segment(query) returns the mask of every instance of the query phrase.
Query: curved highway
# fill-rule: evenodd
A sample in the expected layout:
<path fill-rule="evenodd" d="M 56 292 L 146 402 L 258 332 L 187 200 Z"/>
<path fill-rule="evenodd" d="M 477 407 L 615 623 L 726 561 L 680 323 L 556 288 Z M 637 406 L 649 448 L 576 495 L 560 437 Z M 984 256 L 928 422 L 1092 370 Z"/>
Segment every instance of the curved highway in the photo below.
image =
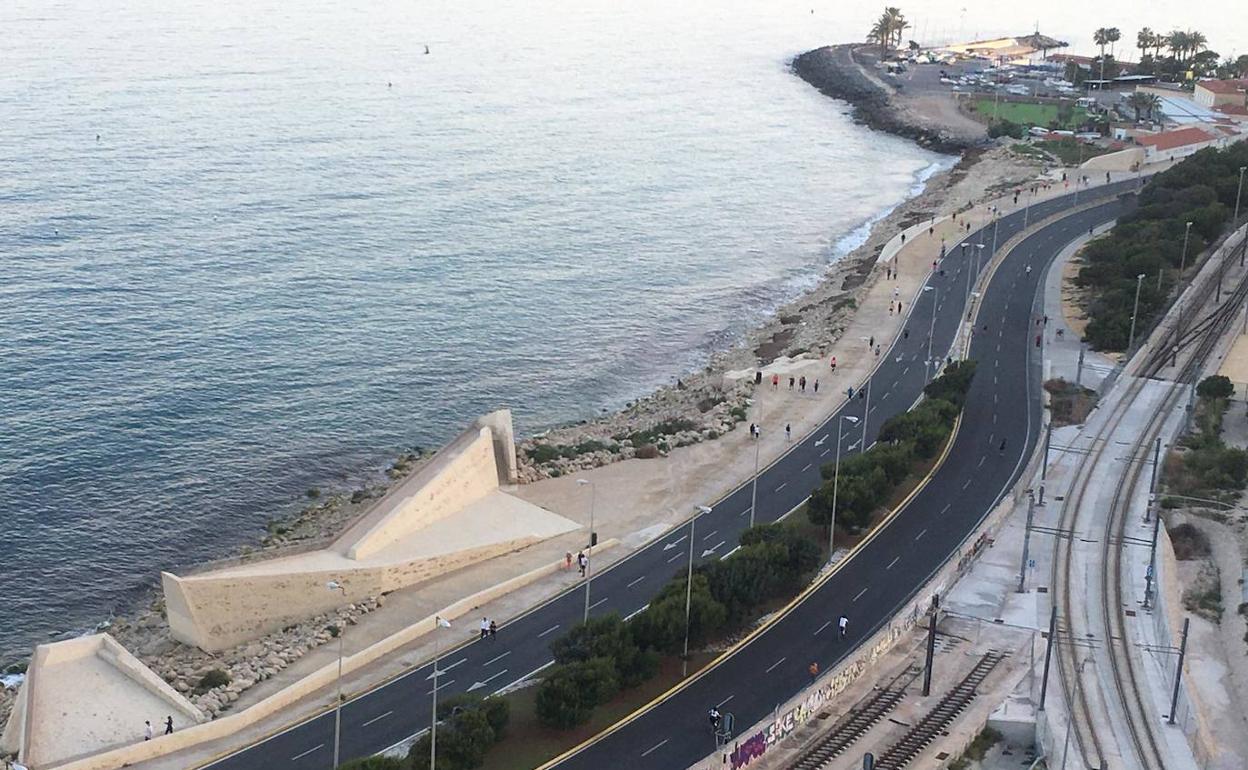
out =
<path fill-rule="evenodd" d="M 1078 233 L 1117 216 L 1125 204 L 1116 195 L 1138 187 L 1134 179 L 1079 192 L 1083 203 L 1102 198 L 1110 202 L 1061 220 L 1024 239 L 998 268 L 982 300 L 970 356 L 980 361 L 961 428 L 947 460 L 928 485 L 872 542 L 789 614 L 731 657 L 644 715 L 564 761 L 559 767 L 596 768 L 628 765 L 634 769 L 686 767 L 713 749 L 704 718 L 708 706 L 729 700 L 739 728 L 755 723 L 807 683 L 807 665 L 816 660 L 825 671 L 888 619 L 946 559 L 1015 480 L 1036 439 L 1040 421 L 1039 376 L 1032 308 L 1042 270 L 1026 271 L 1026 264 L 1044 264 Z M 967 270 L 975 270 L 975 247 L 962 250 L 956 242 L 921 294 L 912 302 L 909 339 L 895 341 L 872 376 L 871 409 L 864 431 L 869 446 L 883 421 L 913 405 L 925 383 L 926 332 L 935 311 L 933 351 L 949 351 L 966 310 Z M 531 675 L 551 662 L 548 644 L 582 618 L 584 589 L 571 589 L 502 626 L 496 639 L 468 642 L 441 655 L 439 695 L 445 697 L 471 689 L 486 695 Z M 374 754 L 429 726 L 432 665 L 427 663 L 344 705 L 342 712 L 342 760 Z M 819 468 L 834 450 L 836 421 L 844 414 L 862 418 L 865 401 L 855 396 L 760 474 L 756 520 L 772 522 L 802 503 L 820 481 Z M 687 526 L 680 526 L 595 576 L 593 613 L 636 613 L 685 562 Z M 328 711 L 209 765 L 217 770 L 258 768 L 323 770 L 332 764 L 334 714 Z M 748 521 L 751 488 L 749 479 L 698 518 L 696 551 L 716 560 L 733 547 Z M 1073 193 L 1030 206 L 1031 223 L 1075 205 Z M 997 243 L 1003 244 L 1023 228 L 1022 209 L 998 219 Z M 850 618 L 848 639 L 840 643 L 828 622 L 843 613 Z M 862 421 L 847 433 L 843 454 L 860 448 Z M 983 243 L 992 244 L 993 224 L 984 227 Z M 971 231 L 964 241 L 979 244 L 980 231 Z"/>

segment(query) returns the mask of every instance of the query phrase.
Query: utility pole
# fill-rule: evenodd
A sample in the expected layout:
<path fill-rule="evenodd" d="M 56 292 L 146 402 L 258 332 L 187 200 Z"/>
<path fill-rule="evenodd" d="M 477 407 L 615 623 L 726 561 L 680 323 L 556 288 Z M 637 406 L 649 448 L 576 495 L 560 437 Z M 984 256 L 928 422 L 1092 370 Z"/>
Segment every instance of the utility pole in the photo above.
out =
<path fill-rule="evenodd" d="M 866 385 L 865 403 L 864 407 L 861 443 L 859 449 L 860 453 L 865 452 L 867 448 L 867 425 L 869 417 L 871 394 L 871 387 L 872 379 L 868 379 Z"/>
<path fill-rule="evenodd" d="M 1055 604 L 1051 610 L 1042 678 L 1042 684 L 1038 710 L 1043 711 L 1045 706 L 1045 701 L 1052 654 L 1055 643 L 1057 616 L 1057 610 Z"/>
<path fill-rule="evenodd" d="M 928 636 L 926 648 L 926 655 L 922 693 L 924 697 L 929 696 L 933 668 L 934 654 L 934 650 L 939 609 L 937 603 L 930 608 Z"/>
<path fill-rule="evenodd" d="M 1076 376 L 1076 385 L 1081 387 L 1081 376 L 1084 363 L 1086 345 L 1081 339 L 1080 344 Z"/>
<path fill-rule="evenodd" d="M 1175 713 L 1177 709 L 1177 702 L 1181 683 L 1181 679 L 1187 644 L 1190 621 L 1190 617 L 1185 617 L 1184 622 L 1180 646 L 1179 656 L 1176 668 L 1173 690 L 1168 718 L 1168 724 L 1175 725 Z"/>
<path fill-rule="evenodd" d="M 1140 293 L 1142 284 L 1145 274 L 1139 274 L 1137 277 L 1137 285 L 1132 313 L 1128 347 L 1127 348 L 1128 356 L 1132 350 L 1134 340 Z M 1160 272 L 1159 274 L 1159 286 L 1160 284 Z M 1082 349 L 1081 351 L 1081 362 L 1082 360 Z"/>
<path fill-rule="evenodd" d="M 1029 540 L 1033 519 L 1035 501 L 1034 494 L 1031 490 L 1028 490 L 1028 497 L 1029 497 L 1023 545 L 1022 557 L 1020 567 L 1019 581 L 1017 593 L 1025 593 L 1025 578 L 1029 555 Z"/>
<path fill-rule="evenodd" d="M 1149 563 L 1146 572 L 1146 588 L 1143 606 L 1145 610 L 1150 610 L 1153 605 L 1152 599 L 1153 585 L 1155 577 L 1156 551 L 1161 520 L 1160 512 L 1154 514 L 1153 525 L 1153 530 L 1150 547 L 1150 552 Z"/>
<path fill-rule="evenodd" d="M 1039 498 L 1037 505 L 1043 506 L 1044 502 L 1045 482 L 1047 478 L 1047 467 L 1049 463 L 1049 451 L 1051 443 L 1052 425 L 1051 419 L 1046 428 L 1044 444 L 1043 460 L 1041 470 L 1041 480 L 1039 491 Z"/>
<path fill-rule="evenodd" d="M 1161 439 L 1159 435 L 1155 441 L 1150 478 L 1149 496 L 1150 506 L 1146 506 L 1145 516 L 1144 521 L 1148 523 L 1151 504 L 1155 497 L 1159 463 L 1159 459 L 1161 444 Z"/>

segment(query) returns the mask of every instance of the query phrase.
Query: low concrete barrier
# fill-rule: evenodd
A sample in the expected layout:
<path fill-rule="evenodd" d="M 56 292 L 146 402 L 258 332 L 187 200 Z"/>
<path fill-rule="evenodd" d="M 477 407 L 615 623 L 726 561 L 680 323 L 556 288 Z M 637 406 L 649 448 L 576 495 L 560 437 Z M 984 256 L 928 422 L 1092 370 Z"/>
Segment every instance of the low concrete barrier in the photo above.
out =
<path fill-rule="evenodd" d="M 111 750 L 56 766 L 54 770 L 110 770 L 185 750 L 238 733 L 334 683 L 337 675 L 336 660 L 242 711 L 179 732 Z M 429 616 L 354 654 L 343 658 L 342 671 L 344 676 L 353 673 L 434 629 L 436 617 L 454 619 L 484 604 L 563 568 L 565 562 L 561 559 L 515 577 L 453 603 L 434 615 Z M 595 550 L 604 550 L 618 545 L 620 540 L 613 538 L 600 542 Z M 306 718 L 300 718 L 275 729 L 273 733 L 279 732 Z"/>

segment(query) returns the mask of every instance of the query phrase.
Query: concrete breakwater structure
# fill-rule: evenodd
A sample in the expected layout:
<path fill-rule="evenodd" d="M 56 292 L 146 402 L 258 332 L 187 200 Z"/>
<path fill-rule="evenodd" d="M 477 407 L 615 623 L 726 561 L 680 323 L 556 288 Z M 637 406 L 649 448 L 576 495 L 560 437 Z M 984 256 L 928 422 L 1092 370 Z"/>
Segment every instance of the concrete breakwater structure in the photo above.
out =
<path fill-rule="evenodd" d="M 427 581 L 463 567 L 576 530 L 581 525 L 511 495 L 502 488 L 516 481 L 516 455 L 510 411 L 500 410 L 481 417 L 439 452 L 433 461 L 390 491 L 325 548 L 253 562 L 230 565 L 184 576 L 162 573 L 170 632 L 178 640 L 210 652 L 222 651 L 347 604 Z M 109 635 L 101 634 L 38 646 L 0 742 L 0 752 L 15 753 L 31 768 L 59 766 L 89 756 L 142 747 L 146 757 L 167 750 L 171 738 L 187 746 L 229 730 L 222 722 L 250 723 L 325 685 L 333 671 L 319 671 L 271 697 L 253 714 L 239 714 L 186 730 L 209 717 Z M 351 669 L 364 664 L 433 624 L 431 617 L 351 658 Z M 144 741 L 144 722 L 150 722 L 158 738 L 170 716 L 176 733 L 165 740 Z M 442 610 L 452 618 L 486 598 L 478 593 Z M 534 577 L 524 574 L 485 593 L 491 596 Z"/>
<path fill-rule="evenodd" d="M 448 444 L 430 464 L 392 490 L 326 548 L 184 576 L 162 573 L 168 620 L 175 639 L 210 652 L 226 649 L 350 602 L 405 587 L 578 528 L 576 523 L 505 493 L 500 487 L 516 480 L 516 459 L 510 411 L 500 410 L 484 416 Z M 344 587 L 341 592 L 326 589 L 330 580 Z"/>

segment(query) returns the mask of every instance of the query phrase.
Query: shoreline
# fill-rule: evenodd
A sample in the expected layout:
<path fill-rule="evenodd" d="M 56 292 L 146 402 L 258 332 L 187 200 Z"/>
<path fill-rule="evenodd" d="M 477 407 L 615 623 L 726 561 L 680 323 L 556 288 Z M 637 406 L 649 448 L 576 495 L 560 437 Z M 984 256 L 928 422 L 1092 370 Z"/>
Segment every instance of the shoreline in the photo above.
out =
<path fill-rule="evenodd" d="M 631 437 L 666 422 L 679 430 L 653 435 L 657 457 L 678 447 L 714 439 L 746 419 L 745 407 L 753 397 L 753 380 L 731 375 L 767 365 L 809 364 L 813 357 L 821 357 L 843 334 L 885 245 L 896 232 L 950 210 L 962 210 L 973 199 L 957 188 L 973 172 L 985 180 L 977 192 L 980 197 L 990 192 L 993 179 L 1035 175 L 1035 164 L 1011 156 L 972 151 L 919 171 L 910 195 L 874 215 L 835 241 L 849 247 L 846 253 L 824 267 L 816 285 L 779 304 L 765 320 L 722 349 L 709 353 L 702 368 L 676 376 L 674 384 L 660 387 L 607 414 L 554 427 L 516 441 L 523 484 L 637 456 L 638 447 Z M 244 546 L 239 553 L 194 566 L 193 573 L 223 562 L 268 558 L 315 546 L 338 533 L 390 487 L 416 471 L 434 454 L 416 451 L 403 453 L 388 470 L 378 466 L 353 475 L 382 481 L 311 497 L 300 509 L 268 518 L 268 533 L 256 547 Z M 204 667 L 204 658 L 220 662 L 226 655 L 195 654 L 169 639 L 158 584 L 137 600 L 125 613 L 95 627 L 109 632 L 167 679 L 184 680 L 187 669 Z M 328 615 L 245 646 L 313 648 L 329 640 L 324 630 Z M 542 447 L 585 446 L 587 450 L 537 463 L 533 455 Z M 348 624 L 381 604 L 380 600 L 351 607 L 340 619 Z M 0 691 L 0 720 L 6 718 L 10 700 Z M 809 78 L 797 73 L 797 61 L 824 48 L 794 58 L 793 71 L 813 86 Z M 816 86 L 823 94 L 858 105 Z M 73 632 L 49 635 L 59 639 Z"/>

